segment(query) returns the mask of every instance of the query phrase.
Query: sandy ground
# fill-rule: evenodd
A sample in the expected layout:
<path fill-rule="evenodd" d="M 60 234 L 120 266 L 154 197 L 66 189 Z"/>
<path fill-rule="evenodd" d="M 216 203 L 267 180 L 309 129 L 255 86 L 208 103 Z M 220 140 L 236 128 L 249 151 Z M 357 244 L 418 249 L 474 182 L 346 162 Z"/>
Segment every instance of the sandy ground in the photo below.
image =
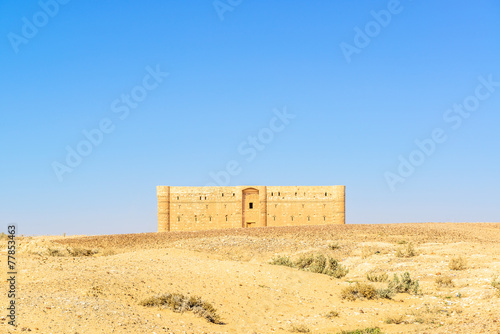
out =
<path fill-rule="evenodd" d="M 500 274 L 500 223 L 480 223 L 446 224 L 409 224 L 316 226 L 228 230 L 79 237 L 43 236 L 18 238 L 18 324 L 16 328 L 7 324 L 7 284 L 3 285 L 0 301 L 0 333 L 34 332 L 41 333 L 287 333 L 300 331 L 314 333 L 332 333 L 378 326 L 382 333 L 500 333 L 500 298 L 491 283 L 493 276 Z M 408 272 L 420 282 L 421 295 L 399 293 L 392 299 L 359 300 L 351 301 L 341 299 L 340 291 L 354 282 L 368 282 L 366 274 L 371 271 L 389 274 Z M 138 305 L 142 299 L 168 292 L 200 297 L 215 307 L 224 324 L 213 324 L 191 312 L 176 313 L 169 309 Z M 336 258 L 350 270 L 345 277 L 338 279 L 323 275 L 268 263 L 276 254 L 289 256 L 293 259 L 308 253 L 322 254 Z M 50 256 L 49 251 L 59 250 L 63 254 L 67 247 L 93 249 L 98 253 L 91 256 Z M 459 254 L 468 262 L 465 270 L 449 270 L 449 260 Z M 411 257 L 396 257 L 397 250 L 406 248 L 410 241 L 415 247 L 416 255 Z M 0 278 L 6 283 L 6 242 L 1 240 L 2 271 Z M 454 287 L 438 287 L 434 281 L 440 276 L 452 278 Z M 324 316 L 332 310 L 339 313 L 330 319 Z M 388 283 L 370 283 L 377 287 L 384 287 Z M 398 324 L 388 323 L 388 319 L 399 319 Z M 339 247 L 331 250 L 332 243 Z"/>

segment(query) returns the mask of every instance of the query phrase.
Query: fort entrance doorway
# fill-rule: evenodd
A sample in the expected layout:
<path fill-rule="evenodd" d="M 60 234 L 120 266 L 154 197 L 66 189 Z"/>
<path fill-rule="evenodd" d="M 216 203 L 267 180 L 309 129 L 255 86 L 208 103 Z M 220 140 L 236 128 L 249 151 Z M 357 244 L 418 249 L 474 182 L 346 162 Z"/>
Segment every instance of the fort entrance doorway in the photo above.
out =
<path fill-rule="evenodd" d="M 246 228 L 247 227 L 253 227 L 260 226 L 260 215 L 259 192 L 256 188 L 247 188 L 242 191 L 242 227 Z"/>

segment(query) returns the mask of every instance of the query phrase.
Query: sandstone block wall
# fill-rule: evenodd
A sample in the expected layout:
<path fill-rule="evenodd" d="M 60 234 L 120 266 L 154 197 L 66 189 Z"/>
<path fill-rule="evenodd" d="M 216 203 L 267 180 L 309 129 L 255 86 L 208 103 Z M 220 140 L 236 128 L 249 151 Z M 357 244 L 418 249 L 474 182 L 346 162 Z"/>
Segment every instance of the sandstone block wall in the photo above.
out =
<path fill-rule="evenodd" d="M 225 187 L 183 187 L 157 186 L 158 206 L 158 231 L 181 231 L 229 228 L 241 228 L 265 226 L 317 225 L 322 224 L 345 224 L 345 186 L 247 186 Z"/>

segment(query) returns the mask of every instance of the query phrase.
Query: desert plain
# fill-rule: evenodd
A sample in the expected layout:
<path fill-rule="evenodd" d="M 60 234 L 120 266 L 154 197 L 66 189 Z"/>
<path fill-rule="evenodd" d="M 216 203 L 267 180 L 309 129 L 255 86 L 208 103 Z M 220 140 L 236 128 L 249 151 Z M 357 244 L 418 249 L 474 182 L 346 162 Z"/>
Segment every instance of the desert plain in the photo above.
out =
<path fill-rule="evenodd" d="M 500 333 L 500 223 L 421 223 L 415 224 L 331 225 L 321 226 L 277 227 L 189 232 L 174 232 L 89 236 L 17 236 L 17 313 L 16 326 L 8 325 L 7 299 L 6 239 L 1 239 L 2 289 L 0 300 L 0 333 L 138 333 L 426 333 Z M 168 305 L 148 306 L 143 301 L 168 294 L 189 297 L 198 296 L 218 318 L 216 322 L 189 308 L 173 309 Z M 393 289 L 392 294 L 383 294 L 390 286 L 394 287 L 394 274 L 401 279 L 407 271 L 413 288 L 408 291 Z M 337 263 L 342 270 L 336 274 L 321 269 L 323 264 L 307 266 L 307 259 L 321 262 L 321 258 Z M 355 290 L 361 286 L 370 290 L 368 294 Z"/>

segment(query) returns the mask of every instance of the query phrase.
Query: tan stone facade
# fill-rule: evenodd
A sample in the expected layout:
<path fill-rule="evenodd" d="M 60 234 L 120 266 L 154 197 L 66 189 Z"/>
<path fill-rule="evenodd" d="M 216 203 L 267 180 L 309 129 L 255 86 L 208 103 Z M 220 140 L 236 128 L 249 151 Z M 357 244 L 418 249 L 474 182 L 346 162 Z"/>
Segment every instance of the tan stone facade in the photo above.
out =
<path fill-rule="evenodd" d="M 158 232 L 171 231 L 180 231 L 269 226 L 314 225 L 331 224 L 345 224 L 345 186 L 246 186 L 224 187 L 185 187 L 157 186 L 158 206 Z"/>

